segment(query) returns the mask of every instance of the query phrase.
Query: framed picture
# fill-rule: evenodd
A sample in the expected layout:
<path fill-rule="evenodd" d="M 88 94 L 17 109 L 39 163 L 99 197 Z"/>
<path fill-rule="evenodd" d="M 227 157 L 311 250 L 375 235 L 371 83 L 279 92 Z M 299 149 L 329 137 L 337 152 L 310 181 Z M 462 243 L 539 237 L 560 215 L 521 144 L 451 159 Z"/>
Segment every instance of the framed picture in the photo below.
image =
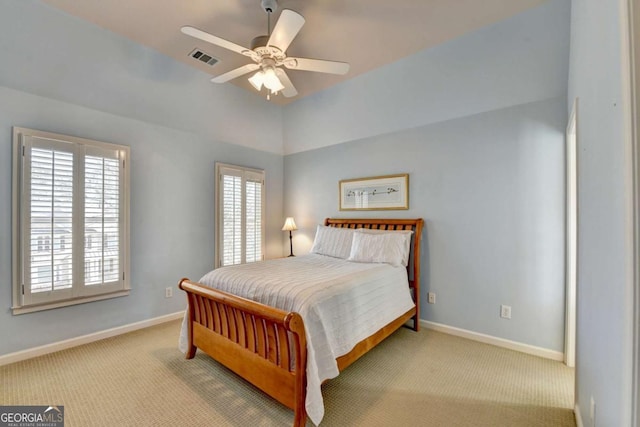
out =
<path fill-rule="evenodd" d="M 343 180 L 339 181 L 339 208 L 341 211 L 348 210 L 405 210 L 409 208 L 409 197 L 408 193 L 409 183 L 409 178 L 408 174 L 393 175 Z"/>

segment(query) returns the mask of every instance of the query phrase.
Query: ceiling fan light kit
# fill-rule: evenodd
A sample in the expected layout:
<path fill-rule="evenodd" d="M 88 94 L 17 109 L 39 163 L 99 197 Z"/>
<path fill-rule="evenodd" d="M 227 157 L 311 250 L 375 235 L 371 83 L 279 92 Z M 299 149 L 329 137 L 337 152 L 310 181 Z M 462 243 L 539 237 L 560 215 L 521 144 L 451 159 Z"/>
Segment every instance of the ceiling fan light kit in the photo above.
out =
<path fill-rule="evenodd" d="M 271 94 L 276 94 L 285 88 L 279 79 L 273 66 L 265 66 L 264 68 L 253 75 L 253 76 L 248 79 L 253 86 L 256 90 L 260 91 L 263 85 L 270 90 Z"/>
<path fill-rule="evenodd" d="M 346 74 L 349 69 L 349 63 L 314 59 L 287 57 L 286 50 L 305 23 L 304 17 L 293 10 L 285 9 L 281 12 L 280 16 L 272 32 L 270 26 L 270 14 L 278 9 L 276 0 L 261 0 L 261 5 L 268 16 L 268 27 L 269 35 L 258 36 L 252 40 L 250 49 L 239 45 L 190 26 L 185 26 L 180 29 L 183 33 L 190 36 L 227 49 L 251 58 L 254 62 L 235 69 L 211 79 L 213 83 L 224 83 L 257 70 L 248 80 L 256 90 L 261 91 L 263 86 L 267 88 L 267 100 L 272 95 L 282 94 L 286 97 L 292 97 L 297 95 L 297 91 L 286 73 L 281 67 L 293 70 L 309 71 L 333 74 Z"/>

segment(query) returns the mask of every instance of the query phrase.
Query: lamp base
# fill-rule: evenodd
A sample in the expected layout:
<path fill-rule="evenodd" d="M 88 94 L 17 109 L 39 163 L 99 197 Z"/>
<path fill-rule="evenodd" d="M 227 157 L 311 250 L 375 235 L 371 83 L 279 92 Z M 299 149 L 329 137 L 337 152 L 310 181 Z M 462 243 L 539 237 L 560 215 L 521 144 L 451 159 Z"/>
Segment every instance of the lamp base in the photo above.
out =
<path fill-rule="evenodd" d="M 290 229 L 289 233 L 290 243 L 290 255 L 287 257 L 291 257 L 296 256 L 293 254 L 292 245 L 292 234 Z"/>

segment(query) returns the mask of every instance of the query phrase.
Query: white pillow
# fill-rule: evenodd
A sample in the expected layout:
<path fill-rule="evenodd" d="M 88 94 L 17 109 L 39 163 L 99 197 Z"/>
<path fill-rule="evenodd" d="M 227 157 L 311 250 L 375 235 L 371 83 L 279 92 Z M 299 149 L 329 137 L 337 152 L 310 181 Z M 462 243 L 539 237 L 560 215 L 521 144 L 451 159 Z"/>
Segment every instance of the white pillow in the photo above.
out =
<path fill-rule="evenodd" d="M 403 235 L 406 240 L 404 247 L 404 251 L 402 255 L 402 263 L 405 267 L 409 265 L 409 255 L 411 252 L 411 235 L 413 234 L 413 230 L 380 230 L 376 228 L 359 228 L 356 232 L 365 233 L 375 234 L 386 233 L 395 233 Z"/>
<path fill-rule="evenodd" d="M 349 261 L 376 263 L 387 263 L 396 266 L 404 265 L 403 260 L 406 243 L 406 235 L 399 233 L 354 233 L 350 254 L 348 258 Z"/>
<path fill-rule="evenodd" d="M 313 245 L 310 252 L 313 253 L 335 257 L 345 259 L 349 257 L 354 233 L 354 229 L 346 228 L 331 227 L 322 225 L 318 225 Z"/>

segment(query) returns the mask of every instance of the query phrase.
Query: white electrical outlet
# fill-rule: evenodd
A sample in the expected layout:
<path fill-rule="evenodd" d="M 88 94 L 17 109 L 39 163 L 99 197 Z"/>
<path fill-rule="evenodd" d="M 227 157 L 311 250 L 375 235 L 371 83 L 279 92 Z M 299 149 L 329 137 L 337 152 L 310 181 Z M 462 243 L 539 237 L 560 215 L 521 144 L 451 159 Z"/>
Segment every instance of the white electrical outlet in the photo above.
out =
<path fill-rule="evenodd" d="M 436 294 L 432 292 L 429 292 L 428 295 L 428 303 L 431 304 L 435 304 L 436 302 Z"/>
<path fill-rule="evenodd" d="M 165 298 L 171 298 L 173 295 L 173 288 L 171 287 L 167 287 L 165 290 Z"/>
<path fill-rule="evenodd" d="M 503 305 L 501 305 L 500 316 L 501 318 L 510 319 L 511 319 L 511 306 Z"/>

